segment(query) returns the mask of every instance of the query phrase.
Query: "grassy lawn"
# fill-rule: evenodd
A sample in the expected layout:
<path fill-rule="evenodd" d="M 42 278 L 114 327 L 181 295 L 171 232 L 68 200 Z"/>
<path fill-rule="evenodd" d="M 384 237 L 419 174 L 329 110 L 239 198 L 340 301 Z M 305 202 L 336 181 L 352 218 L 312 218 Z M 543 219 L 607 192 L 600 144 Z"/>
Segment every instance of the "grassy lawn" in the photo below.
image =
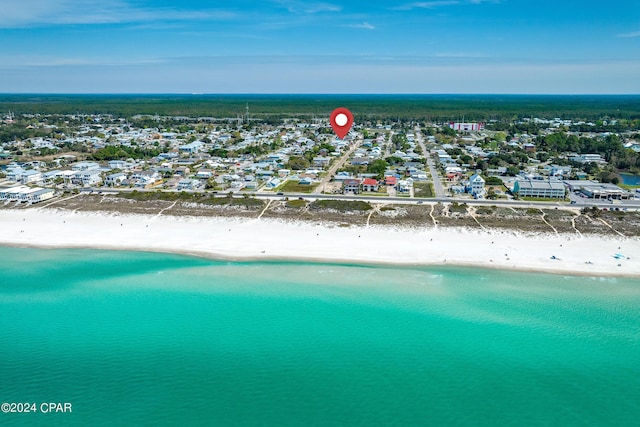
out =
<path fill-rule="evenodd" d="M 631 185 L 619 183 L 617 185 L 622 188 L 631 191 L 635 191 L 635 190 L 640 188 L 640 185 Z"/>
<path fill-rule="evenodd" d="M 303 185 L 299 184 L 299 181 L 287 180 L 284 184 L 279 187 L 276 191 L 282 192 L 299 193 L 310 193 L 317 187 L 317 183 L 309 185 Z"/>
<path fill-rule="evenodd" d="M 435 195 L 432 183 L 422 182 L 414 182 L 414 197 L 422 197 L 431 198 L 435 197 Z"/>

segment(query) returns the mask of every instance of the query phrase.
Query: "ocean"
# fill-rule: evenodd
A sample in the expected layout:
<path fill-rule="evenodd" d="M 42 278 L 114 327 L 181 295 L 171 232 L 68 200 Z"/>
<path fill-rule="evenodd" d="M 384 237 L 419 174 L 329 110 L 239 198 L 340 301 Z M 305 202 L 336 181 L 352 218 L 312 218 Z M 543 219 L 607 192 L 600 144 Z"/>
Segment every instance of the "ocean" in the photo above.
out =
<path fill-rule="evenodd" d="M 134 252 L 0 248 L 0 403 L 36 403 L 36 413 L 0 413 L 1 425 L 199 425 L 246 426 L 381 425 L 565 426 L 578 425 L 619 426 L 637 425 L 640 413 L 640 279 L 576 277 L 466 268 L 398 267 L 289 262 L 228 262 L 173 255 Z M 70 404 L 71 412 L 50 413 L 48 403 Z"/>

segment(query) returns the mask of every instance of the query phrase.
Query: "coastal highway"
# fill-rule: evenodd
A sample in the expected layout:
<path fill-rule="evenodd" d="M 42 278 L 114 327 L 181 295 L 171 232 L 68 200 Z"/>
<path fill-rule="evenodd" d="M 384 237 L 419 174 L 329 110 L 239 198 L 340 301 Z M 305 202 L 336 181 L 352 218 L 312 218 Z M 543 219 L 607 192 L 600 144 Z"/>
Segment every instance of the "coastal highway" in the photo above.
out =
<path fill-rule="evenodd" d="M 327 199 L 352 201 L 357 200 L 377 204 L 415 204 L 456 203 L 481 206 L 499 206 L 519 208 L 526 208 L 530 207 L 550 209 L 558 208 L 569 209 L 580 209 L 585 207 L 612 208 L 640 210 L 640 199 L 624 201 L 620 204 L 612 204 L 607 201 L 597 201 L 586 199 L 574 205 L 567 202 L 549 202 L 527 201 L 501 200 L 474 199 L 446 197 L 426 198 L 392 197 L 369 196 L 363 195 L 323 194 L 295 193 L 285 193 L 281 195 L 271 192 L 236 192 L 233 197 L 242 197 L 249 196 L 264 199 L 278 200 L 286 198 L 293 199 L 301 198 L 310 201 Z M 153 189 L 146 190 L 127 188 L 123 188 L 116 192 L 112 189 L 103 188 L 101 189 L 94 189 L 93 193 L 108 194 L 116 194 L 120 192 L 144 191 L 157 192 Z M 217 192 L 215 197 L 228 197 L 226 192 Z M 162 190 L 170 192 L 172 190 Z"/>

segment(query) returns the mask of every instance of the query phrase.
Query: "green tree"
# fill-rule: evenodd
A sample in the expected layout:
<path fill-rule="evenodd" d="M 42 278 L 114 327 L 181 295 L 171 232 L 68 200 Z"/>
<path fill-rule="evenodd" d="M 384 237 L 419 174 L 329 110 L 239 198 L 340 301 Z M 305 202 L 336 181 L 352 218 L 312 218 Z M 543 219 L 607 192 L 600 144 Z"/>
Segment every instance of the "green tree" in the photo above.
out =
<path fill-rule="evenodd" d="M 306 169 L 310 166 L 310 162 L 305 158 L 300 156 L 291 156 L 287 164 L 287 167 L 292 170 L 302 170 Z"/>
<path fill-rule="evenodd" d="M 384 178 L 383 177 L 385 172 L 389 165 L 388 164 L 385 160 L 379 159 L 375 160 L 369 164 L 367 168 L 367 172 L 371 173 L 375 173 L 378 179 Z"/>

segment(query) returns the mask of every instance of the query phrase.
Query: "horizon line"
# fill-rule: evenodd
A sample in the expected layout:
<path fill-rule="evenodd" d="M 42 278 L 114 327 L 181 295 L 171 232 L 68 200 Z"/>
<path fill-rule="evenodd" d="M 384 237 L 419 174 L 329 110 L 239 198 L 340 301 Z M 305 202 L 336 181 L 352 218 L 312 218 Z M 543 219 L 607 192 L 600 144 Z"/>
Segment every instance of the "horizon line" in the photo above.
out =
<path fill-rule="evenodd" d="M 218 93 L 214 92 L 207 93 L 187 92 L 0 92 L 0 96 L 195 96 L 308 96 L 447 96 L 451 95 L 462 96 L 640 96 L 640 93 L 517 93 L 513 92 L 503 93 L 494 93 L 450 92 L 424 93 L 406 93 L 402 92 L 396 93 L 391 92 L 369 93 L 323 93 L 301 92 L 292 93 L 276 92 L 222 92 Z"/>

